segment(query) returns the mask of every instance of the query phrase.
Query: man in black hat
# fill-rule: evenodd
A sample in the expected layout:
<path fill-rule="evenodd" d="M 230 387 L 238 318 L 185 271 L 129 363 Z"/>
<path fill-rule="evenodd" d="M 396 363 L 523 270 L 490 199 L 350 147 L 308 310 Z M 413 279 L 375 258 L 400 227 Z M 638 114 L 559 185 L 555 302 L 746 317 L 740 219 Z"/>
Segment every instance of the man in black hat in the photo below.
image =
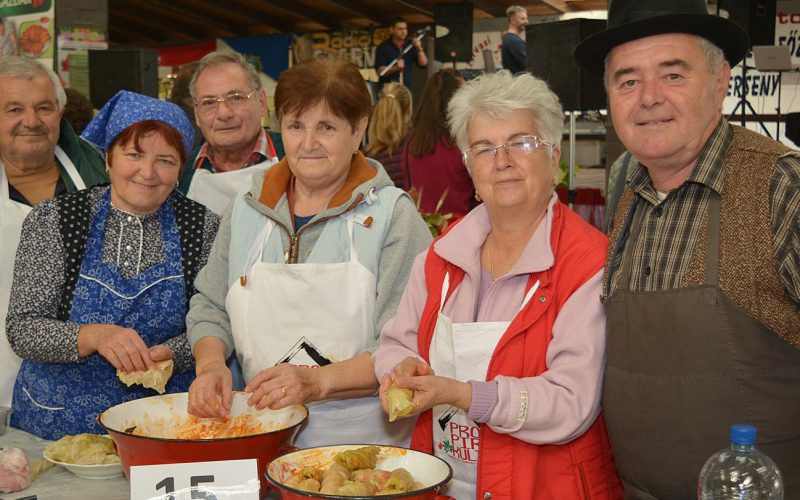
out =
<path fill-rule="evenodd" d="M 732 22 L 709 14 L 704 0 L 612 0 L 606 30 L 583 40 L 574 53 L 582 69 L 605 77 L 614 128 L 626 148 L 640 162 L 631 170 L 611 227 L 611 242 L 604 292 L 608 327 L 607 364 L 602 401 L 613 451 L 628 498 L 686 499 L 695 497 L 698 476 L 705 459 L 726 445 L 729 425 L 746 422 L 758 427 L 758 447 L 776 461 L 784 476 L 787 494 L 800 492 L 800 300 L 800 154 L 761 135 L 729 124 L 721 114 L 732 66 L 741 61 L 749 47 L 746 34 Z"/>

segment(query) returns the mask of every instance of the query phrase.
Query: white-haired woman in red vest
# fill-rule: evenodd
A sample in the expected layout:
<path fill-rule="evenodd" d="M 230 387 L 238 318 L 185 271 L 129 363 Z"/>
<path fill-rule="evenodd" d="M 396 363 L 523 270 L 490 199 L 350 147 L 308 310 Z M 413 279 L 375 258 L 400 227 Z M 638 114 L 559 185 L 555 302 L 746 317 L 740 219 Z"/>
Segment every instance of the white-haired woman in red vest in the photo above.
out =
<path fill-rule="evenodd" d="M 446 493 L 459 499 L 478 498 L 484 499 L 621 498 L 621 489 L 609 448 L 600 409 L 600 393 L 605 355 L 605 319 L 600 297 L 607 238 L 558 201 L 555 191 L 564 115 L 557 97 L 544 82 L 528 74 L 513 76 L 505 71 L 476 78 L 457 91 L 448 107 L 449 124 L 482 203 L 454 225 L 417 258 L 396 316 L 385 325 L 374 360 L 385 410 L 388 385 L 412 389 L 413 415 L 419 415 L 411 447 L 436 454 L 451 465 L 455 473 Z"/>

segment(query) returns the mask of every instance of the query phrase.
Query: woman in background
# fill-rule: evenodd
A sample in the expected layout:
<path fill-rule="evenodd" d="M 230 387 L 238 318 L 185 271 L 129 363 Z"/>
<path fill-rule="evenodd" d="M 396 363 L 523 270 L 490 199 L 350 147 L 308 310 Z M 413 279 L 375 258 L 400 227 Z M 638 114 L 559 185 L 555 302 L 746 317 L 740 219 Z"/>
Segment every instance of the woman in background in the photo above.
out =
<path fill-rule="evenodd" d="M 367 131 L 368 141 L 365 151 L 366 155 L 381 163 L 397 188 L 404 188 L 401 159 L 402 145 L 408 133 L 409 126 L 412 113 L 412 96 L 408 88 L 398 82 L 390 82 L 383 87 L 380 93 L 379 99 L 373 110 Z"/>
<path fill-rule="evenodd" d="M 411 136 L 404 146 L 403 155 L 404 187 L 408 190 L 415 188 L 420 199 L 418 204 L 423 212 L 451 213 L 457 218 L 466 214 L 474 205 L 474 186 L 461 158 L 461 153 L 451 139 L 446 122 L 448 104 L 455 91 L 464 83 L 464 79 L 456 70 L 448 68 L 437 72 L 427 82 L 417 110 L 413 118 Z M 437 207 L 443 198 L 442 207 Z"/>

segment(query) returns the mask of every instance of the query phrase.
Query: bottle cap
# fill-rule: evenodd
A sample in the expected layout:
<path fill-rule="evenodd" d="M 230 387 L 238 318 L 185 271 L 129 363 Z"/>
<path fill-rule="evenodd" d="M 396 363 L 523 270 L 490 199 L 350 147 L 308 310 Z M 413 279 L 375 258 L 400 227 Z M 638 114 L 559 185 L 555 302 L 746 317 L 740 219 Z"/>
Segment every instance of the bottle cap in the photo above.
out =
<path fill-rule="evenodd" d="M 756 429 L 754 426 L 747 424 L 733 424 L 730 429 L 729 436 L 732 443 L 739 445 L 754 445 L 756 441 Z"/>

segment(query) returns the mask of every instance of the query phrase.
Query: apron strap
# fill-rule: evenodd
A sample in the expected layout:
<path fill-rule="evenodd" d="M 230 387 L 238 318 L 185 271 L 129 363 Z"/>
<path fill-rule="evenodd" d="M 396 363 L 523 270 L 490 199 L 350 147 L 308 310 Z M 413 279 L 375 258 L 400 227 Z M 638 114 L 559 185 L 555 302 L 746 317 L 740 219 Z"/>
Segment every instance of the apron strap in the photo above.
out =
<path fill-rule="evenodd" d="M 358 261 L 357 254 L 353 239 L 354 229 L 354 214 L 352 212 L 347 216 L 348 235 L 350 246 L 350 262 L 353 263 Z"/>
<path fill-rule="evenodd" d="M 55 155 L 60 162 L 73 183 L 78 191 L 86 189 L 86 185 L 77 170 L 77 169 L 72 161 L 63 150 L 60 146 L 56 146 L 55 151 Z"/>
<path fill-rule="evenodd" d="M 620 243 L 624 242 L 636 242 L 641 231 L 644 210 L 638 210 L 639 197 L 634 197 L 633 203 L 631 209 L 632 215 L 630 224 L 626 224 L 627 228 L 623 229 L 623 233 L 620 238 Z M 631 269 L 634 250 L 633 245 L 624 244 L 623 248 L 622 261 L 620 267 L 620 274 L 617 286 L 617 291 L 625 291 L 629 290 Z"/>
<path fill-rule="evenodd" d="M 520 307 L 518 312 L 521 312 L 525 307 L 538 289 L 540 285 L 540 280 L 537 280 L 534 284 L 529 290 L 526 294 Z"/>
<path fill-rule="evenodd" d="M 720 196 L 717 192 L 711 191 L 708 208 L 707 245 L 706 263 L 705 280 L 706 284 L 717 286 L 719 279 L 719 261 L 720 239 Z"/>
<path fill-rule="evenodd" d="M 5 173 L 4 164 L 1 158 L 0 160 L 0 196 L 0 200 L 5 201 L 10 199 L 9 190 L 9 185 Z"/>
<path fill-rule="evenodd" d="M 263 251 L 270 236 L 276 224 L 272 219 L 267 218 L 267 222 L 261 230 L 250 248 L 247 259 L 244 265 L 243 273 L 240 277 L 240 285 L 245 286 L 247 282 L 247 276 L 256 262 L 263 259 Z M 351 212 L 347 217 L 348 236 L 350 244 L 350 262 L 358 262 L 358 256 L 353 240 L 354 226 L 354 216 Z"/>
<path fill-rule="evenodd" d="M 240 277 L 240 285 L 245 286 L 247 282 L 247 275 L 258 260 L 262 259 L 263 250 L 268 239 L 275 226 L 275 222 L 271 219 L 267 218 L 267 222 L 261 230 L 252 244 L 250 249 L 242 271 L 243 274 Z"/>
<path fill-rule="evenodd" d="M 443 282 L 442 286 L 439 310 L 441 312 L 443 308 L 449 289 L 450 281 L 450 274 L 446 272 Z M 540 285 L 540 280 L 537 280 L 531 287 L 526 294 L 519 308 L 518 312 L 521 312 L 526 306 L 534 295 L 538 289 Z"/>
<path fill-rule="evenodd" d="M 443 281 L 440 301 L 439 312 L 441 312 L 443 308 L 447 294 L 449 290 L 450 281 L 450 277 L 449 273 L 446 273 Z"/>

